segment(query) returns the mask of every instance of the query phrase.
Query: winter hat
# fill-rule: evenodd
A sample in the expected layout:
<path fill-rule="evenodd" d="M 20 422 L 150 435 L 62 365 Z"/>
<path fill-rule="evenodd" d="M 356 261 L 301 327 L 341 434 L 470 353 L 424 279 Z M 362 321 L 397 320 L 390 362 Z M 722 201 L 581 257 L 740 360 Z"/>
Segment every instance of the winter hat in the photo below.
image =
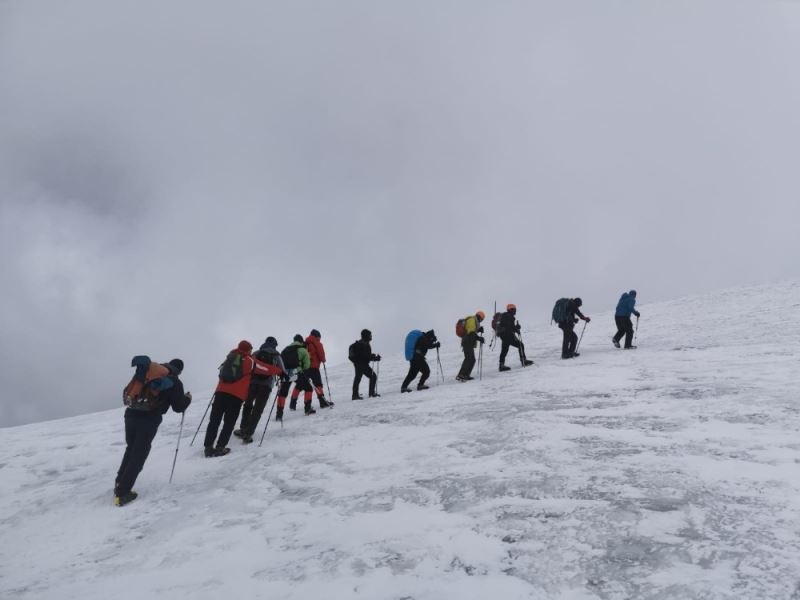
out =
<path fill-rule="evenodd" d="M 513 303 L 509 303 L 506 307 L 507 311 L 516 311 L 516 307 Z"/>
<path fill-rule="evenodd" d="M 270 336 L 266 338 L 264 345 L 268 347 L 275 348 L 277 347 L 278 343 L 275 337 Z"/>
<path fill-rule="evenodd" d="M 371 331 L 367 329 L 363 329 L 361 332 L 361 339 L 365 339 L 370 340 L 372 339 L 372 335 Z"/>
<path fill-rule="evenodd" d="M 184 362 L 180 359 L 177 358 L 170 360 L 168 364 L 172 366 L 177 370 L 177 374 L 181 374 L 184 368 Z"/>
<path fill-rule="evenodd" d="M 578 307 L 582 306 L 582 300 L 580 297 L 576 297 L 578 298 L 575 298 L 575 302 Z"/>
<path fill-rule="evenodd" d="M 316 329 L 312 329 L 310 333 L 311 336 L 314 336 L 321 339 L 321 335 L 319 331 Z"/>
<path fill-rule="evenodd" d="M 238 343 L 237 349 L 241 352 L 247 354 L 251 353 L 253 348 L 251 343 L 247 340 L 243 340 Z"/>
<path fill-rule="evenodd" d="M 635 290 L 630 290 L 629 295 L 636 297 L 637 293 L 637 291 Z"/>
<path fill-rule="evenodd" d="M 475 314 L 479 321 L 483 321 L 485 318 L 485 314 L 484 312 L 479 310 Z"/>
<path fill-rule="evenodd" d="M 304 341 L 302 336 L 300 334 L 296 334 L 293 339 L 294 342 L 300 342 L 302 343 Z"/>

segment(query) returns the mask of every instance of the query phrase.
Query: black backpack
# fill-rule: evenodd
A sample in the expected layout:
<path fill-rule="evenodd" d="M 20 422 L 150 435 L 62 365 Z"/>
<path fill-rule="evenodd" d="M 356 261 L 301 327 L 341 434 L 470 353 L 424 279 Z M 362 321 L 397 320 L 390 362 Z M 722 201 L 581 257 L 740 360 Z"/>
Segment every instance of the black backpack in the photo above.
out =
<path fill-rule="evenodd" d="M 240 380 L 243 376 L 242 360 L 243 358 L 241 354 L 236 351 L 232 351 L 227 356 L 225 360 L 219 368 L 219 379 L 225 383 L 232 383 Z"/>
<path fill-rule="evenodd" d="M 299 368 L 299 360 L 298 351 L 299 347 L 294 345 L 290 345 L 282 350 L 281 355 L 284 365 L 286 370 Z"/>
<path fill-rule="evenodd" d="M 552 313 L 552 320 L 558 324 L 565 323 L 568 319 L 567 309 L 570 299 L 568 298 L 560 298 L 555 304 Z"/>
<path fill-rule="evenodd" d="M 358 340 L 349 346 L 348 353 L 348 357 L 351 362 L 355 362 L 358 355 Z"/>
<path fill-rule="evenodd" d="M 501 325 L 501 321 L 503 314 L 499 312 L 495 312 L 491 324 L 491 326 L 494 331 L 496 336 L 501 336 L 503 333 L 503 329 Z"/>

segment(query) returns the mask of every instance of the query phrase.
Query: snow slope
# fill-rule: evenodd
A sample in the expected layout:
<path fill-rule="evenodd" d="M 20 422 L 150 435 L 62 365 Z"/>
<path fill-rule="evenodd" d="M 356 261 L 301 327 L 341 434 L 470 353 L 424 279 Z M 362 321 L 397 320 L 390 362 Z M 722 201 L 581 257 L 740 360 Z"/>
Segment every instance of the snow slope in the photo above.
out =
<path fill-rule="evenodd" d="M 426 392 L 397 394 L 406 366 L 399 354 L 382 365 L 381 400 L 349 401 L 350 370 L 345 367 L 330 372 L 336 408 L 311 417 L 289 412 L 284 427 L 271 428 L 263 447 L 233 444 L 230 456 L 205 460 L 198 444 L 188 445 L 209 397 L 197 398 L 187 417 L 174 484 L 167 484 L 180 418 L 168 413 L 137 486 L 141 498 L 124 509 L 112 506 L 111 486 L 124 447 L 122 409 L 64 420 L 0 430 L 0 596 L 4 598 L 293 598 L 438 599 L 447 598 L 648 599 L 800 598 L 800 417 L 795 386 L 800 335 L 800 283 L 743 289 L 658 304 L 643 304 L 637 352 L 612 348 L 613 317 L 593 313 L 578 360 L 559 360 L 560 331 L 543 325 L 524 332 L 535 367 L 497 373 L 497 351 L 486 355 L 483 380 L 460 385 L 453 380 L 461 358 L 453 339 L 442 356 L 448 380 Z"/>

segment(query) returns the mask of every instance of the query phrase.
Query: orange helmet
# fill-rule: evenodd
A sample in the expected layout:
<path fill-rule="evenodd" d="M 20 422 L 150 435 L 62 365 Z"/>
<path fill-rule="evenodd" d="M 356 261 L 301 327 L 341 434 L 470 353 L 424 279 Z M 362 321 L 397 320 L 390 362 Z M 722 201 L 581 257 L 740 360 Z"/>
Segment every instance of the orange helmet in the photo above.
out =
<path fill-rule="evenodd" d="M 516 310 L 516 308 L 515 304 L 511 303 L 508 303 L 506 307 L 507 311 Z"/>
<path fill-rule="evenodd" d="M 479 321 L 481 321 L 485 319 L 485 314 L 484 312 L 479 310 L 479 311 L 476 312 L 476 317 L 477 317 Z"/>

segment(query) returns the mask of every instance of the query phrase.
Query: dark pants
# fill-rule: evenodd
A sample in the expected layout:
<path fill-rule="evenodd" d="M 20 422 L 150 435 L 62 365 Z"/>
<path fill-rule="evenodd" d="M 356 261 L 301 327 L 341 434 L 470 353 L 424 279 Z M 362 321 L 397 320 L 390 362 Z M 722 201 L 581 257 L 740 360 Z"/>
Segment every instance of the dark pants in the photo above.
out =
<path fill-rule="evenodd" d="M 617 332 L 614 337 L 614 341 L 619 342 L 624 335 L 625 337 L 625 342 L 624 346 L 627 348 L 631 347 L 634 333 L 633 325 L 630 316 L 626 317 L 615 316 L 615 320 L 617 328 Z"/>
<path fill-rule="evenodd" d="M 464 378 L 469 377 L 475 365 L 476 360 L 475 357 L 475 349 L 472 342 L 464 343 L 462 341 L 462 349 L 464 354 L 464 358 L 458 376 Z"/>
<path fill-rule="evenodd" d="M 369 381 L 369 396 L 374 396 L 376 392 L 377 376 L 368 363 L 354 363 L 355 373 L 353 384 L 352 396 L 355 400 L 359 394 L 359 388 L 362 376 L 368 377 Z"/>
<path fill-rule="evenodd" d="M 565 323 L 557 325 L 563 330 L 562 353 L 562 358 L 569 358 L 574 354 L 578 341 L 578 337 L 574 330 L 574 323 Z"/>
<path fill-rule="evenodd" d="M 305 371 L 305 372 L 312 384 L 318 398 L 325 398 L 323 385 L 322 378 L 319 368 L 315 368 L 311 367 Z"/>
<path fill-rule="evenodd" d="M 149 455 L 152 443 L 162 419 L 160 414 L 149 412 L 136 411 L 128 409 L 125 413 L 125 437 L 127 446 L 116 477 L 115 494 L 121 496 L 130 492 Z"/>
<path fill-rule="evenodd" d="M 272 385 L 267 385 L 251 384 L 248 396 L 242 408 L 242 416 L 240 428 L 243 434 L 251 436 L 253 435 L 265 408 L 272 390 Z"/>
<path fill-rule="evenodd" d="M 229 441 L 237 420 L 242 405 L 242 401 L 237 397 L 227 393 L 221 392 L 215 392 L 204 443 L 205 448 L 213 447 L 216 439 L 216 447 L 221 448 L 225 447 Z M 217 440 L 217 432 L 222 421 L 222 429 Z"/>
<path fill-rule="evenodd" d="M 425 358 L 417 354 L 416 353 L 410 362 L 409 372 L 402 384 L 401 389 L 405 389 L 416 377 L 419 373 L 423 373 L 418 384 L 418 387 L 422 386 L 430 376 L 430 369 Z"/>
<path fill-rule="evenodd" d="M 509 348 L 512 346 L 518 349 L 521 363 L 525 363 L 526 357 L 523 343 L 515 336 L 505 336 L 500 338 L 502 343 L 499 363 L 502 366 L 505 362 Z"/>

